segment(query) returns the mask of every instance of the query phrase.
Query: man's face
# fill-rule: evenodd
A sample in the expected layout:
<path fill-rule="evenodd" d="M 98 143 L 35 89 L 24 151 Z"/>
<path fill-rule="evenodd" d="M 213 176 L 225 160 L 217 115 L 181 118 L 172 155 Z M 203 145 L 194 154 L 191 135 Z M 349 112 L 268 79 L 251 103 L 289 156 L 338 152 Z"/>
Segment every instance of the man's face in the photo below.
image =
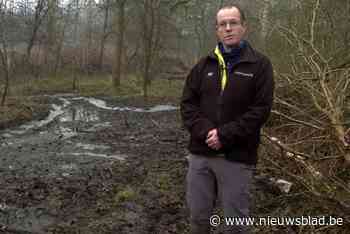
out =
<path fill-rule="evenodd" d="M 217 14 L 217 21 L 216 30 L 217 36 L 220 42 L 221 42 L 227 46 L 230 47 L 239 45 L 239 43 L 246 31 L 246 27 L 244 23 L 242 22 L 241 21 L 240 13 L 238 9 L 236 8 L 232 8 L 228 9 L 221 9 Z"/>

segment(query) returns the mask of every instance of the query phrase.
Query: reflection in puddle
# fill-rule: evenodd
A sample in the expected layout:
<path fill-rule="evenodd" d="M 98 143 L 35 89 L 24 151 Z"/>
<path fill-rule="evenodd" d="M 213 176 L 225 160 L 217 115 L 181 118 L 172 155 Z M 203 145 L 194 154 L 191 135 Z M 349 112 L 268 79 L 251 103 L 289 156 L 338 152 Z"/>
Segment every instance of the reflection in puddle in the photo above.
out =
<path fill-rule="evenodd" d="M 90 132 L 94 132 L 105 129 L 106 128 L 110 127 L 113 125 L 109 122 L 106 122 L 102 123 L 98 123 L 91 127 L 86 130 L 86 131 Z"/>
<path fill-rule="evenodd" d="M 76 146 L 76 147 L 81 148 L 85 150 L 90 150 L 101 149 L 103 150 L 111 148 L 109 146 L 101 145 L 85 144 L 81 143 L 77 143 Z"/>
<path fill-rule="evenodd" d="M 100 119 L 98 115 L 98 111 L 96 110 L 90 110 L 85 108 L 81 106 L 77 106 L 75 107 L 70 109 L 62 114 L 59 118 L 60 121 L 62 122 L 77 121 L 81 121 L 90 122 L 99 121 Z"/>
<path fill-rule="evenodd" d="M 64 140 L 71 138 L 78 135 L 78 133 L 69 128 L 67 128 L 60 126 L 58 130 L 57 129 L 56 134 L 59 134 L 61 139 Z"/>
<path fill-rule="evenodd" d="M 105 101 L 103 100 L 98 99 L 94 98 L 77 97 L 72 99 L 73 100 L 82 100 L 86 101 L 95 106 L 99 108 L 109 110 L 113 110 L 113 107 L 109 107 L 107 106 Z"/>
<path fill-rule="evenodd" d="M 151 108 L 145 111 L 146 112 L 156 112 L 167 111 L 176 110 L 179 108 L 174 106 L 168 105 L 158 105 L 156 106 Z"/>
<path fill-rule="evenodd" d="M 176 110 L 179 108 L 171 105 L 157 105 L 151 108 L 146 108 L 124 107 L 113 107 L 107 106 L 106 102 L 103 100 L 98 99 L 94 98 L 91 98 L 78 97 L 73 99 L 74 100 L 84 100 L 97 107 L 102 109 L 118 111 L 123 111 L 142 112 L 154 112 L 169 111 Z"/>
<path fill-rule="evenodd" d="M 84 152 L 82 153 L 71 153 L 71 155 L 76 156 L 85 156 L 100 157 L 110 159 L 116 159 L 121 161 L 125 161 L 127 157 L 128 156 L 123 154 L 115 155 L 100 154 L 88 152 Z"/>
<path fill-rule="evenodd" d="M 69 163 L 71 164 L 65 164 L 61 165 L 61 169 L 66 171 L 77 170 L 78 168 L 77 164 L 73 163 Z"/>

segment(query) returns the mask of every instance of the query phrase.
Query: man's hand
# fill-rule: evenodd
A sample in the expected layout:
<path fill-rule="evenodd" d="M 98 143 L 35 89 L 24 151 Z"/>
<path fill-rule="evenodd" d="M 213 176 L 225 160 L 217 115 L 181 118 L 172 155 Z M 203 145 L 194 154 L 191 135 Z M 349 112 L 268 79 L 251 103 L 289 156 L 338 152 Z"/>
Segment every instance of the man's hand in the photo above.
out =
<path fill-rule="evenodd" d="M 207 135 L 206 144 L 211 148 L 215 150 L 217 150 L 221 149 L 222 145 L 220 141 L 218 136 L 217 129 L 213 129 L 209 131 Z"/>

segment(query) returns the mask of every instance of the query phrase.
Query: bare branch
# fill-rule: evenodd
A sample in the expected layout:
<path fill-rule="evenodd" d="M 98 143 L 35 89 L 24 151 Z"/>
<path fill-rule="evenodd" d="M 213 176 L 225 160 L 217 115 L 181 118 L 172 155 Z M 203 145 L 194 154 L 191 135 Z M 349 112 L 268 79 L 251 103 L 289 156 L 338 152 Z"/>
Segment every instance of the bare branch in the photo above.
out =
<path fill-rule="evenodd" d="M 317 12 L 319 8 L 320 4 L 320 0 L 316 0 L 316 1 L 313 11 L 311 24 L 310 29 L 310 44 L 314 47 L 315 28 L 315 24 L 317 15 Z"/>
<path fill-rule="evenodd" d="M 300 120 L 295 119 L 291 117 L 276 110 L 272 110 L 271 112 L 278 115 L 283 117 L 293 122 L 302 124 L 302 125 L 313 128 L 320 130 L 326 130 L 322 127 L 320 127 L 308 122 Z"/>

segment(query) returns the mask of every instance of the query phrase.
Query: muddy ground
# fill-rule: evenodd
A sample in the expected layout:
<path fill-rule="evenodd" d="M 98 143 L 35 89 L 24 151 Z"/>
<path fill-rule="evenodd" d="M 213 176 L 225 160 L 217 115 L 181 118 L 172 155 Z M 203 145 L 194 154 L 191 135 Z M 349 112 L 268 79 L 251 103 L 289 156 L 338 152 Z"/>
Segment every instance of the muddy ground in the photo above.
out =
<path fill-rule="evenodd" d="M 137 234 L 146 233 L 188 233 L 188 212 L 185 202 L 185 178 L 187 166 L 187 154 L 186 147 L 188 135 L 181 126 L 180 117 L 174 101 L 154 100 L 146 104 L 139 99 L 123 99 L 97 98 L 89 99 L 67 95 L 58 95 L 45 98 L 52 104 L 50 114 L 40 121 L 34 121 L 22 126 L 5 129 L 0 132 L 0 233 L 18 234 L 23 233 L 95 233 Z M 258 216 L 276 215 L 286 210 L 287 204 L 279 204 L 278 199 L 282 196 L 256 180 L 252 189 L 253 207 L 253 215 Z M 297 233 L 297 229 L 293 227 L 274 227 L 265 233 Z M 260 233 L 267 227 L 253 227 L 253 233 Z M 256 179 L 260 176 L 256 171 Z M 170 106 L 158 106 L 166 104 Z"/>

